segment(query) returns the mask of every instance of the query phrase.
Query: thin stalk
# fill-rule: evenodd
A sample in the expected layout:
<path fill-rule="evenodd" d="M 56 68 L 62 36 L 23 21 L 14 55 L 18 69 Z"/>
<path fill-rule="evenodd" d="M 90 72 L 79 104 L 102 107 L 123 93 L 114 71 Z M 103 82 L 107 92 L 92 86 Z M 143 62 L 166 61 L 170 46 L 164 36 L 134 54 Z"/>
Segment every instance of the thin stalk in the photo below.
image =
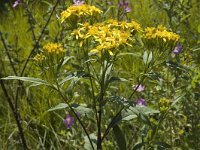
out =
<path fill-rule="evenodd" d="M 39 43 L 44 33 L 46 28 L 47 28 L 48 25 L 55 10 L 60 0 L 57 0 L 55 5 L 54 6 L 50 15 L 41 33 L 38 39 L 37 39 L 35 44 L 29 55 L 26 60 L 22 70 L 20 74 L 20 76 L 23 76 L 24 72 L 29 61 L 32 55 L 38 47 L 39 45 Z"/>
<path fill-rule="evenodd" d="M 94 145 L 93 147 L 92 141 L 90 137 L 88 132 L 87 132 L 86 128 L 83 123 L 80 119 L 76 112 L 75 111 L 71 106 L 68 101 L 67 101 L 65 96 L 64 96 L 60 90 L 59 85 L 57 85 L 57 87 L 56 91 L 59 93 L 63 100 L 68 106 L 73 113 L 76 117 L 83 129 L 86 135 L 87 136 L 89 141 L 91 145 L 93 150 L 94 150 Z"/>
<path fill-rule="evenodd" d="M 7 55 L 11 66 L 13 71 L 16 76 L 18 75 L 16 70 L 14 66 L 14 64 L 11 57 L 6 44 L 4 39 L 0 31 L 0 35 L 3 46 L 5 50 L 6 54 Z"/>
<path fill-rule="evenodd" d="M 93 85 L 92 78 L 93 77 L 89 76 L 90 83 L 92 91 L 93 105 L 93 109 L 94 107 L 97 122 L 98 125 L 98 118 L 96 106 L 98 106 L 96 104 L 96 100 L 94 92 L 94 86 Z M 90 65 L 88 61 L 89 57 L 87 51 L 86 53 L 84 49 L 84 53 L 86 61 L 86 65 L 88 73 L 91 74 L 90 67 Z M 94 70 L 95 73 L 95 70 L 92 65 L 91 63 L 91 65 Z"/>
<path fill-rule="evenodd" d="M 101 58 L 102 73 L 102 77 L 100 83 L 100 92 L 99 103 L 98 118 L 98 123 L 97 128 L 98 126 L 97 139 L 97 150 L 101 150 L 102 148 L 102 140 L 103 142 L 101 135 L 101 129 L 102 113 L 102 103 L 104 99 L 105 91 L 106 90 L 105 87 L 105 77 L 108 66 L 108 62 L 105 67 L 104 69 L 104 60 L 105 59 Z"/>
<path fill-rule="evenodd" d="M 96 100 L 94 92 L 94 88 L 92 80 L 92 79 L 91 75 L 89 78 L 91 86 L 92 92 L 93 102 L 93 106 L 95 111 L 97 122 L 98 125 L 98 119 L 96 105 Z M 89 75 L 90 73 L 89 63 L 87 62 L 86 64 Z"/>
<path fill-rule="evenodd" d="M 23 149 L 26 150 L 28 149 L 26 141 L 24 134 L 23 129 L 21 125 L 21 120 L 20 115 L 16 109 L 15 108 L 10 97 L 9 96 L 7 91 L 3 82 L 3 80 L 1 80 L 2 77 L 0 73 L 0 81 L 1 87 L 8 102 L 9 106 L 10 107 L 16 121 L 18 129 L 22 144 Z"/>
<path fill-rule="evenodd" d="M 33 39 L 35 42 L 36 43 L 37 42 L 36 37 L 34 30 L 34 25 L 32 24 L 33 20 L 34 22 L 35 20 L 29 8 L 28 9 L 28 5 L 23 1 L 20 2 L 22 3 L 24 8 L 25 8 L 27 16 L 28 16 L 28 22 L 30 26 L 30 28 L 32 35 Z"/>
<path fill-rule="evenodd" d="M 25 145 L 27 148 L 26 143 L 26 139 L 25 141 L 22 125 L 21 127 L 21 123 L 20 119 L 21 121 L 20 113 L 18 111 L 18 106 L 17 99 L 15 99 L 15 104 L 13 104 L 11 98 L 10 98 L 3 82 L 3 80 L 1 84 L 1 85 L 4 92 L 4 94 L 7 98 L 9 103 L 9 105 L 14 115 L 14 117 L 16 121 L 21 139 L 22 143 L 25 143 L 25 144 L 22 145 Z M 11 67 L 16 77 L 18 75 L 13 62 L 10 54 L 8 50 L 7 46 L 3 37 L 1 33 L 0 34 L 2 43 L 8 57 L 10 64 Z M 24 87 L 22 82 L 20 81 L 18 81 L 18 84 L 21 85 L 24 90 L 25 90 L 25 87 Z M 19 89 L 19 87 L 17 87 L 16 97 L 18 97 Z M 14 97 L 13 98 L 14 100 Z"/>

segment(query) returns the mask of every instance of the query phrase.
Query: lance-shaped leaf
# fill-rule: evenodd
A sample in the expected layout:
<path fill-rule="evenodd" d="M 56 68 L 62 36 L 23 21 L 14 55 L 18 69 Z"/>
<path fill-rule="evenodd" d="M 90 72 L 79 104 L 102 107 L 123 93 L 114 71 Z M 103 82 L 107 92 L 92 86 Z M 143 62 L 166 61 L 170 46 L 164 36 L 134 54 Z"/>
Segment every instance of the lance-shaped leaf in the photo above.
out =
<path fill-rule="evenodd" d="M 7 80 L 18 80 L 30 82 L 35 83 L 37 85 L 43 85 L 41 84 L 45 85 L 50 86 L 50 84 L 48 82 L 41 79 L 40 78 L 26 77 L 11 76 L 7 76 L 9 77 L 2 78 L 0 79 Z"/>
<path fill-rule="evenodd" d="M 60 103 L 54 107 L 50 108 L 48 111 L 52 111 L 64 109 L 68 107 L 68 105 L 64 103 Z"/>
<path fill-rule="evenodd" d="M 117 144 L 120 150 L 126 150 L 126 141 L 123 133 L 118 125 L 116 125 L 113 127 L 113 131 L 117 142 Z"/>
<path fill-rule="evenodd" d="M 88 108 L 84 105 L 81 105 L 74 103 L 70 105 L 72 106 L 71 107 L 77 112 L 82 115 L 85 114 L 91 114 L 92 110 L 93 109 Z M 64 103 L 59 103 L 59 104 L 49 109 L 48 111 L 52 111 L 59 110 L 63 109 L 68 108 L 68 104 Z"/>
<path fill-rule="evenodd" d="M 147 64 L 151 62 L 153 56 L 152 52 L 149 53 L 149 55 L 147 51 L 145 51 L 143 55 L 143 60 L 145 64 Z"/>

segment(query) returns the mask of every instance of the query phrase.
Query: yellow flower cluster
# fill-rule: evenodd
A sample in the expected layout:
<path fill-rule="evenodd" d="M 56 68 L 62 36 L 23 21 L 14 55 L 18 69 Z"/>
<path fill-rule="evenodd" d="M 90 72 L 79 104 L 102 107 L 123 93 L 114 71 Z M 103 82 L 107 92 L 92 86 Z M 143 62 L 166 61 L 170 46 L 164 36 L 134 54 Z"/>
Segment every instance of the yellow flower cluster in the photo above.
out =
<path fill-rule="evenodd" d="M 67 10 L 66 10 L 61 13 L 61 22 L 66 21 L 64 20 L 68 19 L 73 16 L 83 17 L 84 16 L 93 16 L 97 14 L 101 14 L 103 12 L 100 9 L 94 6 L 89 5 L 85 4 L 81 4 L 83 5 L 75 5 L 74 7 L 74 5 L 67 8 Z"/>
<path fill-rule="evenodd" d="M 64 52 L 64 50 L 61 44 L 55 43 L 46 43 L 48 44 L 44 45 L 43 49 L 45 53 L 46 52 L 50 54 L 59 54 Z"/>
<path fill-rule="evenodd" d="M 162 98 L 159 100 L 159 104 L 160 112 L 166 112 L 169 107 L 171 103 L 172 102 L 168 99 L 166 98 Z"/>
<path fill-rule="evenodd" d="M 147 40 L 154 39 L 162 39 L 164 42 L 171 41 L 177 42 L 180 38 L 180 36 L 175 33 L 167 31 L 166 27 L 160 26 L 156 27 L 158 28 L 153 27 L 149 27 L 145 28 L 144 34 L 145 32 L 144 38 L 149 39 Z"/>
<path fill-rule="evenodd" d="M 35 55 L 36 56 L 32 59 L 35 61 L 40 63 L 41 62 L 45 59 L 45 56 L 42 54 L 39 54 Z"/>
<path fill-rule="evenodd" d="M 96 45 L 96 47 L 90 51 L 93 52 L 105 52 L 105 51 L 109 52 L 110 55 L 114 55 L 113 54 L 111 50 L 114 48 L 116 48 L 121 45 L 127 45 L 131 46 L 131 44 L 129 44 L 130 39 L 131 40 L 130 36 L 131 38 L 133 31 L 138 31 L 140 28 L 140 24 L 136 23 L 138 22 L 133 21 L 129 23 L 124 21 L 123 22 L 119 22 L 115 20 L 109 20 L 109 21 L 102 23 L 97 23 L 93 25 L 91 25 L 88 23 L 81 24 L 80 23 L 81 27 L 73 31 L 72 34 L 76 39 L 80 39 L 80 46 L 82 46 L 84 42 L 84 40 L 91 38 L 91 40 L 93 40 Z"/>
<path fill-rule="evenodd" d="M 132 20 L 131 22 L 121 21 L 119 21 L 111 19 L 107 21 L 109 27 L 120 27 L 118 28 L 125 30 L 123 29 L 128 29 L 132 32 L 135 31 L 139 31 L 141 28 L 140 24 L 135 21 Z"/>

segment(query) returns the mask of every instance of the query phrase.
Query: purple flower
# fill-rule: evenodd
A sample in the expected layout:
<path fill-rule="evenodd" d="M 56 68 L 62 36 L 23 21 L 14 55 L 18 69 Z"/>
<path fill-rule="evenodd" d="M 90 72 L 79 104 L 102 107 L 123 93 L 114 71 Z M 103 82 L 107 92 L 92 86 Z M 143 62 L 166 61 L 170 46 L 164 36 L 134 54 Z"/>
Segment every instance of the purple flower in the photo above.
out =
<path fill-rule="evenodd" d="M 134 84 L 133 89 L 139 92 L 145 91 L 144 90 L 145 87 L 144 86 L 140 84 L 141 85 L 135 85 Z"/>
<path fill-rule="evenodd" d="M 146 103 L 144 99 L 140 98 L 141 99 L 137 99 L 136 102 L 136 106 L 146 106 Z"/>
<path fill-rule="evenodd" d="M 12 7 L 15 8 L 18 4 L 19 6 L 20 0 L 16 0 L 13 5 Z"/>
<path fill-rule="evenodd" d="M 83 4 L 84 4 L 84 0 L 80 1 L 81 0 L 73 0 L 73 4 L 74 2 L 73 6 L 79 6 Z"/>
<path fill-rule="evenodd" d="M 128 7 L 128 4 L 130 4 L 126 1 L 127 2 L 121 1 L 118 3 L 119 8 L 121 8 L 127 13 L 131 12 L 131 8 Z"/>
<path fill-rule="evenodd" d="M 70 115 L 67 115 L 65 121 L 64 119 L 64 124 L 66 128 L 70 128 L 74 123 L 75 120 L 73 116 L 72 118 Z"/>
<path fill-rule="evenodd" d="M 173 51 L 174 54 L 178 55 L 182 50 L 182 46 L 179 44 L 178 43 Z"/>

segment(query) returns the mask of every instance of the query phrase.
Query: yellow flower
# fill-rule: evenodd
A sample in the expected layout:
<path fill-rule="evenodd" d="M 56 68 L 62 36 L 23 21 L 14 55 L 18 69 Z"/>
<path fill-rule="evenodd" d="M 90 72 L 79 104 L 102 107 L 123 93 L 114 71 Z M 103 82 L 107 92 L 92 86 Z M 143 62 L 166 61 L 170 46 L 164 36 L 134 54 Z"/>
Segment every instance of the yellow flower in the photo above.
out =
<path fill-rule="evenodd" d="M 140 24 L 135 21 L 132 20 L 131 22 L 121 21 L 119 21 L 111 19 L 107 21 L 108 25 L 108 27 L 119 27 L 119 29 L 127 30 L 131 30 L 131 32 L 135 30 L 138 31 L 142 28 L 141 27 Z"/>
<path fill-rule="evenodd" d="M 161 98 L 159 101 L 159 106 L 160 112 L 166 112 L 169 108 L 169 107 L 171 104 L 171 100 L 170 100 L 166 98 Z"/>
<path fill-rule="evenodd" d="M 85 40 L 90 38 L 90 40 L 92 40 L 95 46 L 96 47 L 92 49 L 91 52 L 100 52 L 98 53 L 106 52 L 106 51 L 111 55 L 113 55 L 113 50 L 121 45 L 126 45 L 133 46 L 130 44 L 131 38 L 133 35 L 133 31 L 139 31 L 140 29 L 140 24 L 134 21 L 130 22 L 124 22 L 126 21 L 119 22 L 115 20 L 108 20 L 107 22 L 92 24 L 94 25 L 89 25 L 89 23 L 80 24 L 79 23 L 80 27 L 72 32 L 72 35 L 76 37 L 75 38 L 80 40 L 80 47 L 82 46 Z"/>
<path fill-rule="evenodd" d="M 35 55 L 36 56 L 32 59 L 35 61 L 41 63 L 45 58 L 46 57 L 42 54 L 39 54 Z"/>
<path fill-rule="evenodd" d="M 144 33 L 144 35 L 145 33 L 144 38 L 149 40 L 154 39 L 161 39 L 165 42 L 171 41 L 176 42 L 180 39 L 180 36 L 175 33 L 167 31 L 166 27 L 164 27 L 160 25 L 161 26 L 156 27 L 158 28 L 150 27 L 145 28 Z"/>
<path fill-rule="evenodd" d="M 50 54 L 57 54 L 64 53 L 64 50 L 62 46 L 60 45 L 62 44 L 54 43 L 46 43 L 48 44 L 44 45 L 43 49 L 45 53 L 46 52 Z"/>
<path fill-rule="evenodd" d="M 97 14 L 101 14 L 103 12 L 100 9 L 94 6 L 89 5 L 85 4 L 81 4 L 83 5 L 74 5 L 67 8 L 67 10 L 65 10 L 62 12 L 61 13 L 61 22 L 64 22 L 65 20 L 70 18 L 71 17 L 76 16 L 82 18 L 80 17 L 87 16 L 93 16 Z"/>

